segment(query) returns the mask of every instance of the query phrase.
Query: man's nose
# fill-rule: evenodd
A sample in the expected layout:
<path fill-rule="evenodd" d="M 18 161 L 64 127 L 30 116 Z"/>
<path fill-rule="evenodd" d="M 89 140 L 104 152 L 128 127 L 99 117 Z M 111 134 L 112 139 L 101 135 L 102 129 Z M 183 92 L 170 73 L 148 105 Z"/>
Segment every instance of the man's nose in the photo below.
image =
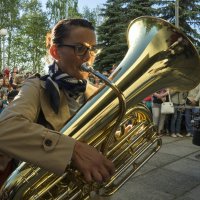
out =
<path fill-rule="evenodd" d="M 90 52 L 88 50 L 83 56 L 82 58 L 84 62 L 86 62 L 90 60 L 91 56 Z"/>

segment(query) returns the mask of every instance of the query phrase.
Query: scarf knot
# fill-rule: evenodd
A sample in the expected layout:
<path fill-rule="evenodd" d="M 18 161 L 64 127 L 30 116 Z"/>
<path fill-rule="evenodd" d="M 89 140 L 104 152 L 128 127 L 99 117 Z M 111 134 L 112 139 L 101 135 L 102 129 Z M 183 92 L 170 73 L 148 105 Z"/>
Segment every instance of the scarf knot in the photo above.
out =
<path fill-rule="evenodd" d="M 46 89 L 50 102 L 50 104 L 55 113 L 58 114 L 59 109 L 60 105 L 60 89 L 64 89 L 69 95 L 69 96 L 74 98 L 75 99 L 79 96 L 85 92 L 86 88 L 87 81 L 85 80 L 78 80 L 61 71 L 58 67 L 56 63 L 54 62 L 53 64 L 49 66 L 49 71 L 48 75 L 41 77 L 41 80 L 45 81 L 45 85 Z"/>

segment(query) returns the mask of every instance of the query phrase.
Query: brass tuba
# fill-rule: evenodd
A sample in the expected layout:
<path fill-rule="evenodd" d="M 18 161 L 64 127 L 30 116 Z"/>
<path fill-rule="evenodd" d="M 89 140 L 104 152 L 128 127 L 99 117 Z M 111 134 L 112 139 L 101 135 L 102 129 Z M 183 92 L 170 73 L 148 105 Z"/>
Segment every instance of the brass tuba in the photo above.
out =
<path fill-rule="evenodd" d="M 85 183 L 78 171 L 70 167 L 67 172 L 60 177 L 39 168 L 26 163 L 21 164 L 16 170 L 8 179 L 1 190 L 0 199 L 20 200 L 53 199 L 61 200 L 68 199 L 72 200 L 89 199 L 93 190 L 103 196 L 111 195 L 115 192 L 134 174 L 157 152 L 161 146 L 162 141 L 156 131 L 156 127 L 153 125 L 150 112 L 144 105 L 140 103 L 142 99 L 156 91 L 165 88 L 173 88 L 179 90 L 189 90 L 195 87 L 200 81 L 200 61 L 198 53 L 188 38 L 177 28 L 164 20 L 157 18 L 144 16 L 136 19 L 131 22 L 128 28 L 127 37 L 129 49 L 126 55 L 120 64 L 110 76 L 111 81 L 107 80 L 101 75 L 88 66 L 82 66 L 82 70 L 87 70 L 105 80 L 106 84 L 92 97 L 79 110 L 73 118 L 65 125 L 61 131 L 62 133 L 81 141 L 86 142 L 100 150 L 104 155 L 113 161 L 116 167 L 116 172 L 109 181 L 101 184 L 94 183 L 89 185 Z M 131 123 L 133 127 L 127 132 L 124 131 L 126 126 Z"/>

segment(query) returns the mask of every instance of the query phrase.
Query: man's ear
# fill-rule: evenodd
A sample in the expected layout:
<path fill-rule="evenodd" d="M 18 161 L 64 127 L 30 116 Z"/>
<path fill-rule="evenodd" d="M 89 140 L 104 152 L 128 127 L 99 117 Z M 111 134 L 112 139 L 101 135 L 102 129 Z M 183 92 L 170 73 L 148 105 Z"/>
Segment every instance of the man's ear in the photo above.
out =
<path fill-rule="evenodd" d="M 54 44 L 50 47 L 49 51 L 51 55 L 55 60 L 59 60 L 60 58 L 58 51 L 58 49 L 56 45 Z"/>

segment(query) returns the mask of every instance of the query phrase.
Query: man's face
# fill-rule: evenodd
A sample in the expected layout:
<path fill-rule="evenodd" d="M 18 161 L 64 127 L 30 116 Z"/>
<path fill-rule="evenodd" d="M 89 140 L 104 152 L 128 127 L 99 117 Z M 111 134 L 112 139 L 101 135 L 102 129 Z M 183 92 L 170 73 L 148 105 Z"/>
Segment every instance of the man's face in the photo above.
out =
<path fill-rule="evenodd" d="M 64 72 L 75 78 L 80 79 L 87 79 L 88 77 L 88 73 L 80 70 L 80 66 L 85 62 L 86 62 L 90 65 L 94 64 L 95 56 L 90 53 L 88 50 L 84 55 L 80 56 L 76 54 L 74 48 L 65 46 L 61 46 L 56 48 L 58 48 L 59 59 L 57 61 L 59 68 Z M 96 45 L 96 37 L 94 31 L 91 30 L 87 28 L 81 27 L 74 27 L 71 31 L 70 36 L 66 39 L 65 39 L 63 43 L 69 45 L 78 45 L 83 44 L 90 47 Z"/>
<path fill-rule="evenodd" d="M 9 79 L 7 77 L 5 80 L 5 85 L 8 86 L 9 84 Z"/>
<path fill-rule="evenodd" d="M 3 86 L 3 79 L 0 79 L 0 87 Z"/>

